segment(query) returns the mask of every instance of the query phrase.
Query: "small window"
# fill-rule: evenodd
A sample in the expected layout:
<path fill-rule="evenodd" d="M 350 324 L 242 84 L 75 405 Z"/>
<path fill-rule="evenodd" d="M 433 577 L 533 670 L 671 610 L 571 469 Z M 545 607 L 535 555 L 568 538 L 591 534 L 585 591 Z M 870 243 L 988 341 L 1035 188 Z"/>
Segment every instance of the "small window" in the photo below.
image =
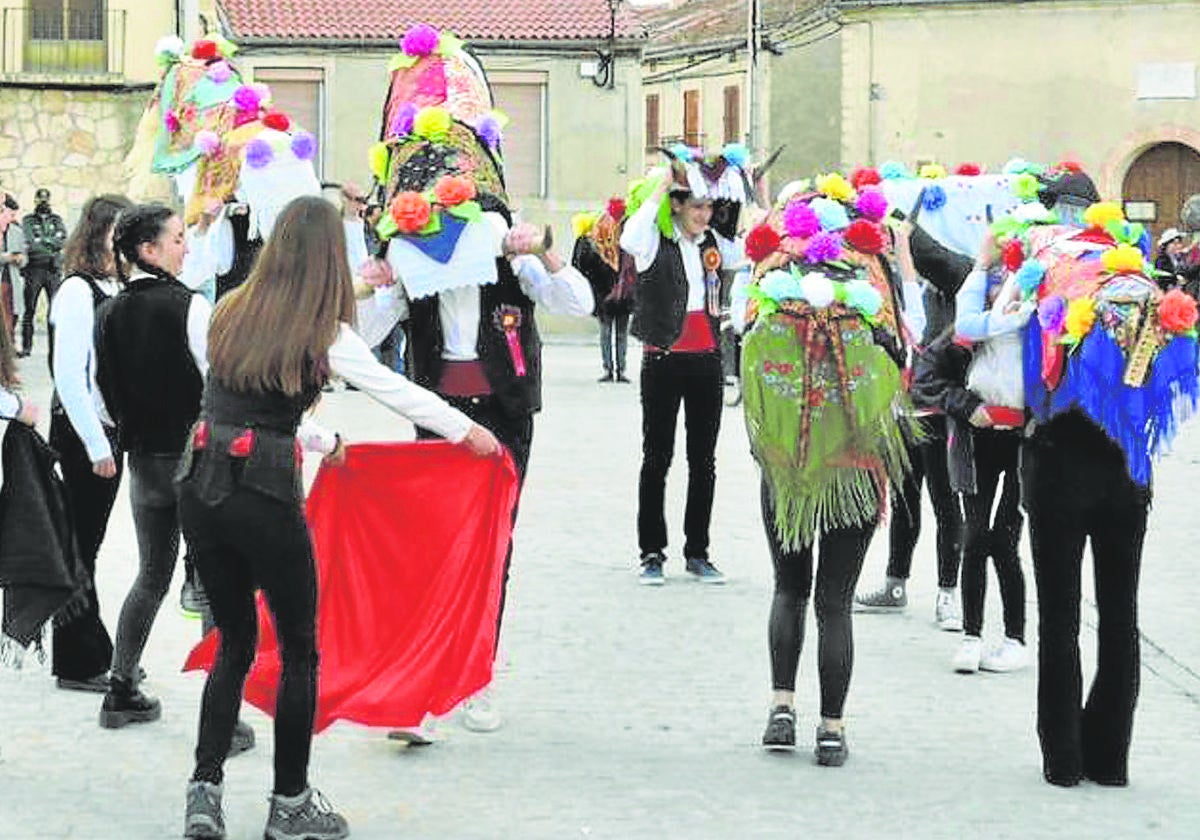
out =
<path fill-rule="evenodd" d="M 660 100 L 658 94 L 650 94 L 645 97 L 645 145 L 647 150 L 656 149 L 660 144 Z"/>
<path fill-rule="evenodd" d="M 700 147 L 703 143 L 703 135 L 700 129 L 700 90 L 689 90 L 684 92 L 684 144 L 691 147 Z"/>
<path fill-rule="evenodd" d="M 510 122 L 504 132 L 502 151 L 507 192 L 511 198 L 546 196 L 545 125 L 547 86 L 544 82 L 499 82 L 492 85 L 495 106 L 509 116 Z"/>
<path fill-rule="evenodd" d="M 723 142 L 727 144 L 741 142 L 740 117 L 740 88 L 736 85 L 725 87 L 723 91 L 723 102 L 724 106 L 723 119 Z"/>

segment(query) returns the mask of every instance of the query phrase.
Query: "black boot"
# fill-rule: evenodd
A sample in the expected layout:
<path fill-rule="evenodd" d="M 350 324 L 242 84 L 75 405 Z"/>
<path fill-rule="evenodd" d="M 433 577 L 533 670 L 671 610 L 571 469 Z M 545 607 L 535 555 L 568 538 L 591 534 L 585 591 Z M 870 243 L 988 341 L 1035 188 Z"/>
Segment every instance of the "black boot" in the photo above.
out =
<path fill-rule="evenodd" d="M 158 700 L 144 694 L 128 679 L 112 675 L 110 679 L 110 688 L 105 696 L 99 716 L 99 723 L 102 728 L 115 729 L 131 723 L 156 721 L 161 715 L 161 705 Z"/>

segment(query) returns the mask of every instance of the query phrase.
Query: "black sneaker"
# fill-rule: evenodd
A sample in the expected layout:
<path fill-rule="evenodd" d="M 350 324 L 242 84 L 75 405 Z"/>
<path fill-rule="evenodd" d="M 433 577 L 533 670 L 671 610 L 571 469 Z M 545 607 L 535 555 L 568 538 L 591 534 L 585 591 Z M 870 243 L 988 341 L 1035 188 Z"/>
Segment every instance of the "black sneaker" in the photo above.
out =
<path fill-rule="evenodd" d="M 616 383 L 620 383 L 628 384 L 632 381 L 623 373 L 618 373 L 615 379 Z"/>
<path fill-rule="evenodd" d="M 663 566 L 665 562 L 665 555 L 660 551 L 646 553 L 641 559 L 641 568 L 639 574 L 639 583 L 643 585 L 662 586 L 665 582 L 665 576 L 663 570 Z"/>
<path fill-rule="evenodd" d="M 128 681 L 113 675 L 110 679 L 110 690 L 106 693 L 99 715 L 99 723 L 102 728 L 113 729 L 120 728 L 130 723 L 149 722 L 157 720 L 161 717 L 161 704 L 157 699 L 147 696 Z"/>
<path fill-rule="evenodd" d="M 231 758 L 248 751 L 254 747 L 256 742 L 255 732 L 251 726 L 238 719 L 233 730 L 230 748 L 227 754 L 227 758 Z"/>
<path fill-rule="evenodd" d="M 110 688 L 109 676 L 106 672 L 87 679 L 71 679 L 60 676 L 56 678 L 57 689 L 64 690 L 106 694 Z"/>
<path fill-rule="evenodd" d="M 793 709 L 785 705 L 778 705 L 773 708 L 769 714 L 768 722 L 762 738 L 762 745 L 769 751 L 795 751 L 795 713 Z"/>
<path fill-rule="evenodd" d="M 271 796 L 269 817 L 264 834 L 264 840 L 342 840 L 350 836 L 347 820 L 338 814 L 319 792 L 310 787 L 295 797 Z"/>
<path fill-rule="evenodd" d="M 707 558 L 687 558 L 685 565 L 686 570 L 698 582 L 710 584 L 725 584 L 725 577 Z"/>
<path fill-rule="evenodd" d="M 614 380 L 613 376 L 611 372 L 607 372 L 597 379 L 597 382 L 602 383 L 613 382 Z"/>
<path fill-rule="evenodd" d="M 190 840 L 223 840 L 226 836 L 224 819 L 221 806 L 222 786 L 203 781 L 193 781 L 188 784 L 187 790 L 184 837 Z"/>
<path fill-rule="evenodd" d="M 818 727 L 816 735 L 816 746 L 814 752 L 817 763 L 822 766 L 842 766 L 848 758 L 849 751 L 847 746 L 844 731 L 831 731 Z"/>

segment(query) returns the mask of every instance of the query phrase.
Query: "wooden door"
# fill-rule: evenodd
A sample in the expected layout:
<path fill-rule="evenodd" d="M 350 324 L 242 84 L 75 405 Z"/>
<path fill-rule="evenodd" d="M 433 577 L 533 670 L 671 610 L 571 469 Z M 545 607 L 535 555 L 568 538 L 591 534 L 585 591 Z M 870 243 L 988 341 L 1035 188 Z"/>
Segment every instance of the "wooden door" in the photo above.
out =
<path fill-rule="evenodd" d="M 1160 234 L 1168 228 L 1180 226 L 1179 214 L 1185 199 L 1200 192 L 1200 152 L 1184 144 L 1171 142 L 1153 146 L 1140 155 L 1130 168 L 1125 178 L 1122 192 L 1123 202 L 1154 203 L 1154 219 L 1143 222 L 1151 231 L 1155 245 Z"/>
<path fill-rule="evenodd" d="M 700 90 L 686 90 L 684 94 L 684 143 L 691 147 L 701 147 L 703 143 L 703 136 L 700 129 Z"/>

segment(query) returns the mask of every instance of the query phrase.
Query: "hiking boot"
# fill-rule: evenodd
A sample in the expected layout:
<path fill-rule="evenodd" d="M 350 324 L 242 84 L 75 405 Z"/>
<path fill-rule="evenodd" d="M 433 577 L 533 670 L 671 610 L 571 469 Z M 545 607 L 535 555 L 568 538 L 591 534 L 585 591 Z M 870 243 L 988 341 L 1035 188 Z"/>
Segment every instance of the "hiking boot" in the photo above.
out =
<path fill-rule="evenodd" d="M 239 719 L 235 723 L 227 758 L 231 758 L 248 751 L 254 747 L 256 742 L 255 732 L 251 726 Z"/>
<path fill-rule="evenodd" d="M 710 584 L 725 584 L 725 576 L 708 560 L 704 558 L 688 558 L 685 562 L 685 570 L 698 582 Z"/>
<path fill-rule="evenodd" d="M 854 603 L 855 610 L 861 612 L 886 612 L 904 609 L 907 604 L 906 587 L 904 579 L 888 577 L 881 588 L 872 592 L 855 596 Z"/>
<path fill-rule="evenodd" d="M 161 705 L 158 700 L 143 693 L 126 679 L 114 675 L 110 679 L 110 689 L 105 695 L 99 715 L 99 723 L 102 728 L 113 729 L 120 728 L 130 723 L 151 722 L 159 719 L 161 715 Z"/>
<path fill-rule="evenodd" d="M 785 705 L 776 705 L 769 714 L 768 723 L 762 737 L 762 746 L 769 751 L 793 751 L 795 747 L 795 710 Z"/>
<path fill-rule="evenodd" d="M 935 620 L 940 629 L 950 632 L 961 632 L 963 628 L 962 612 L 958 601 L 956 589 L 939 589 L 936 602 L 935 613 Z"/>
<path fill-rule="evenodd" d="M 270 811 L 264 834 L 264 840 L 344 840 L 350 834 L 347 822 L 316 789 L 310 787 L 294 797 L 285 797 L 274 793 L 270 798 Z"/>
<path fill-rule="evenodd" d="M 848 758 L 849 751 L 846 742 L 844 731 L 837 731 L 827 730 L 822 727 L 818 727 L 816 735 L 816 744 L 814 752 L 817 763 L 822 766 L 842 766 Z"/>
<path fill-rule="evenodd" d="M 655 551 L 646 553 L 641 559 L 641 569 L 639 573 L 639 583 L 643 585 L 662 586 L 665 582 L 663 567 L 666 559 L 664 553 Z"/>
<path fill-rule="evenodd" d="M 976 673 L 979 669 L 982 653 L 982 641 L 980 637 L 967 635 L 963 640 L 958 650 L 952 658 L 952 667 L 955 672 L 965 674 Z"/>
<path fill-rule="evenodd" d="M 223 840 L 226 836 L 224 819 L 221 806 L 222 786 L 202 781 L 190 781 L 187 787 L 184 837 L 190 840 Z"/>
<path fill-rule="evenodd" d="M 1008 672 L 1023 669 L 1029 665 L 1029 655 L 1026 646 L 1016 639 L 1006 638 L 1003 642 L 980 657 L 979 666 L 980 670 L 991 672 Z"/>

